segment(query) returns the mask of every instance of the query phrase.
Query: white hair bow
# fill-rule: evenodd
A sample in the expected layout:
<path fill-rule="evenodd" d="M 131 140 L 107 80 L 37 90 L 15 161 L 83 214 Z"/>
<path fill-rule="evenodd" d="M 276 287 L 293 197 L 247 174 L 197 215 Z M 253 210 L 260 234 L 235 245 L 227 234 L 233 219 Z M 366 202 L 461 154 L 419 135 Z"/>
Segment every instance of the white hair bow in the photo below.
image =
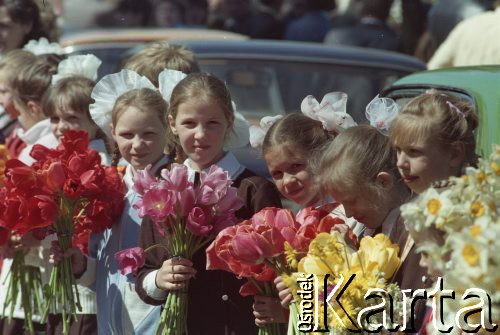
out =
<path fill-rule="evenodd" d="M 275 116 L 269 116 L 263 117 L 260 121 L 260 126 L 250 126 L 249 131 L 250 138 L 249 139 L 251 146 L 255 148 L 261 147 L 266 134 L 272 125 L 278 120 L 283 118 L 283 115 L 277 115 Z"/>
<path fill-rule="evenodd" d="M 156 87 L 144 76 L 142 76 L 133 71 L 124 69 L 117 73 L 104 76 L 96 85 L 93 90 L 91 96 L 95 102 L 88 107 L 92 118 L 97 125 L 104 131 L 108 138 L 112 139 L 111 129 L 112 117 L 112 111 L 115 103 L 118 98 L 125 93 L 134 89 L 148 88 L 156 91 Z M 168 69 L 164 69 L 159 76 L 159 90 L 164 100 L 169 103 L 173 88 L 187 75 L 179 71 Z"/>
<path fill-rule="evenodd" d="M 325 95 L 320 103 L 311 95 L 306 96 L 301 103 L 301 109 L 302 113 L 310 118 L 321 122 L 325 130 L 330 131 L 341 131 L 350 127 L 358 125 L 357 124 L 350 115 L 346 112 L 347 94 L 342 92 L 330 92 Z"/>
<path fill-rule="evenodd" d="M 54 42 L 50 43 L 44 36 L 38 40 L 30 40 L 24 45 L 23 50 L 29 51 L 35 55 L 49 54 L 53 54 L 62 55 L 65 53 L 63 48 L 59 44 Z"/>
<path fill-rule="evenodd" d="M 52 85 L 54 85 L 59 81 L 64 78 L 74 76 L 82 76 L 94 81 L 97 79 L 98 73 L 98 69 L 102 62 L 99 58 L 92 54 L 88 54 L 86 55 L 73 55 L 61 61 L 58 66 L 58 72 L 52 76 Z"/>
<path fill-rule="evenodd" d="M 390 125 L 394 119 L 398 114 L 400 110 L 399 106 L 393 99 L 389 98 L 380 98 L 378 94 L 366 107 L 365 114 L 366 117 L 370 123 L 370 125 L 378 129 L 382 134 L 387 135 L 389 130 Z"/>

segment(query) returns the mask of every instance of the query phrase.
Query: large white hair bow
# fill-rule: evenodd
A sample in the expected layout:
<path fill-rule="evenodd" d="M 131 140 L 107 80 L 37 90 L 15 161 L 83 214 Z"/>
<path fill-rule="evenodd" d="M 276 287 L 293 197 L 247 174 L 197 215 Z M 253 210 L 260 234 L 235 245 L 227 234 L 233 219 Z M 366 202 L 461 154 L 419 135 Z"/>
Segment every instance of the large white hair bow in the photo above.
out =
<path fill-rule="evenodd" d="M 82 76 L 94 81 L 97 79 L 98 73 L 98 69 L 102 62 L 99 58 L 92 54 L 85 55 L 72 55 L 65 59 L 61 61 L 58 65 L 58 72 L 52 76 L 52 85 L 54 85 L 60 80 L 67 77 L 76 76 Z"/>
<path fill-rule="evenodd" d="M 380 98 L 378 94 L 366 107 L 365 113 L 366 117 L 370 123 L 370 125 L 378 129 L 382 134 L 387 135 L 389 130 L 390 125 L 394 119 L 398 114 L 400 110 L 399 106 L 393 99 L 389 98 Z"/>
<path fill-rule="evenodd" d="M 260 126 L 250 126 L 249 131 L 250 138 L 249 140 L 252 147 L 256 148 L 261 147 L 266 134 L 272 125 L 279 120 L 283 118 L 283 115 L 277 115 L 275 116 L 267 116 L 263 117 L 260 121 Z"/>
<path fill-rule="evenodd" d="M 358 125 L 357 124 L 350 115 L 346 112 L 347 94 L 342 92 L 330 92 L 324 96 L 320 103 L 311 95 L 306 96 L 301 103 L 301 109 L 302 113 L 310 118 L 321 122 L 325 130 L 330 131 L 341 131 L 350 127 Z"/>
<path fill-rule="evenodd" d="M 53 54 L 62 55 L 65 53 L 63 48 L 59 44 L 54 42 L 50 43 L 44 36 L 38 40 L 30 40 L 24 45 L 23 49 L 32 53 L 36 55 L 49 54 Z"/>
<path fill-rule="evenodd" d="M 89 107 L 90 114 L 95 123 L 104 131 L 108 138 L 112 139 L 111 129 L 112 117 L 112 110 L 117 99 L 125 93 L 134 89 L 148 88 L 156 91 L 156 87 L 144 76 L 142 76 L 133 71 L 124 69 L 117 73 L 104 76 L 96 85 L 93 90 L 91 96 L 94 101 Z M 187 75 L 179 71 L 168 69 L 164 69 L 159 76 L 159 91 L 165 101 L 169 102 L 173 88 Z"/>

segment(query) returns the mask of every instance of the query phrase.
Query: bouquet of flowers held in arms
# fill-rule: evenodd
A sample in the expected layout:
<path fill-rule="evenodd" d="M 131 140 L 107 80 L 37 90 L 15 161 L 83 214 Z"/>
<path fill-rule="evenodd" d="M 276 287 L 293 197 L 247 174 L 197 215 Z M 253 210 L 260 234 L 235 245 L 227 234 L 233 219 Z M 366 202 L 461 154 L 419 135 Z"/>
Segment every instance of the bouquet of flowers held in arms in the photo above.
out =
<path fill-rule="evenodd" d="M 336 225 L 343 225 L 345 221 L 329 214 L 335 205 L 322 208 L 314 209 L 310 207 L 302 210 L 295 216 L 289 209 L 265 208 L 253 215 L 251 219 L 242 222 L 235 226 L 229 227 L 220 232 L 214 241 L 207 249 L 207 269 L 218 269 L 231 272 L 240 278 L 247 278 L 248 282 L 240 288 L 240 295 L 254 295 L 277 296 L 272 280 L 278 275 L 288 276 L 295 270 L 297 262 L 296 258 L 306 256 L 308 246 L 318 233 L 329 232 Z M 259 330 L 259 334 L 279 334 L 278 324 L 274 323 L 265 326 Z M 295 250 L 293 260 L 285 257 L 286 250 Z"/>
<path fill-rule="evenodd" d="M 443 312 L 451 317 L 446 320 L 448 325 L 456 325 L 455 316 L 459 316 L 462 323 L 464 314 L 469 312 L 468 321 L 458 326 L 468 332 L 492 332 L 489 326 L 493 327 L 493 323 L 500 323 L 500 262 L 497 254 L 500 249 L 500 145 L 494 145 L 492 154 L 488 160 L 479 159 L 478 168 L 467 167 L 464 176 L 449 178 L 446 188 L 431 188 L 419 196 L 415 201 L 402 206 L 402 214 L 405 219 L 405 223 L 415 241 L 419 251 L 423 251 L 427 256 L 430 269 L 435 275 L 443 278 L 445 288 L 453 290 L 458 296 L 454 299 L 444 299 Z M 431 323 L 427 329 L 430 334 L 440 332 Z M 482 309 L 476 303 L 485 305 Z M 474 329 L 476 325 L 480 325 L 479 329 Z M 454 326 L 454 330 L 458 332 L 458 327 Z"/>
<path fill-rule="evenodd" d="M 98 152 L 89 149 L 89 142 L 87 133 L 83 131 L 67 131 L 56 149 L 49 149 L 40 145 L 35 145 L 30 154 L 36 161 L 31 167 L 16 159 L 8 160 L 7 165 L 5 183 L 6 188 L 2 192 L 2 198 L 0 204 L 0 214 L 2 225 L 16 234 L 23 236 L 33 232 L 41 239 L 54 233 L 63 252 L 72 247 L 77 247 L 86 252 L 90 233 L 99 233 L 111 226 L 121 213 L 123 208 L 124 187 L 122 181 L 118 175 L 115 168 L 102 166 Z M 42 320 L 46 319 L 49 312 L 56 312 L 61 308 L 63 317 L 63 333 L 69 332 L 69 322 L 71 317 L 76 315 L 76 310 L 79 306 L 79 297 L 77 291 L 70 258 L 63 258 L 63 260 L 53 267 L 49 283 L 44 289 L 45 306 Z M 12 273 L 12 279 L 19 274 Z"/>
<path fill-rule="evenodd" d="M 196 252 L 208 244 L 219 231 L 236 223 L 235 211 L 242 206 L 242 202 L 237 196 L 237 189 L 231 186 L 232 182 L 227 172 L 214 165 L 206 172 L 200 172 L 200 184 L 196 185 L 188 179 L 188 170 L 185 165 L 173 164 L 170 171 L 166 169 L 161 171 L 162 179 L 158 180 L 151 174 L 150 167 L 136 174 L 134 188 L 143 198 L 133 205 L 138 211 L 139 217 L 148 217 L 152 219 L 159 234 L 164 237 L 164 243 L 151 246 L 145 250 L 138 248 L 128 249 L 118 252 L 115 256 L 124 275 L 134 272 L 144 264 L 145 254 L 150 248 L 162 247 L 166 249 L 170 257 L 179 256 L 190 260 Z M 175 335 L 185 335 L 187 328 L 187 320 L 188 284 L 184 289 L 169 291 L 158 327 L 162 334 Z"/>
<path fill-rule="evenodd" d="M 307 254 L 297 263 L 297 272 L 283 279 L 293 294 L 294 302 L 291 306 L 291 311 L 288 334 L 294 334 L 317 331 L 328 332 L 332 334 L 343 334 L 351 332 L 380 332 L 391 328 L 395 325 L 394 321 L 403 320 L 406 316 L 403 304 L 402 294 L 398 286 L 389 282 L 400 266 L 400 260 L 398 256 L 399 246 L 392 243 L 386 235 L 379 234 L 374 237 L 367 236 L 362 238 L 358 248 L 353 240 L 340 231 L 334 231 L 330 233 L 321 233 L 310 243 Z M 290 248 L 286 253 L 288 259 L 293 263 L 296 258 L 296 251 Z M 378 313 L 371 309 L 371 314 L 367 313 L 368 308 L 376 306 Z"/>

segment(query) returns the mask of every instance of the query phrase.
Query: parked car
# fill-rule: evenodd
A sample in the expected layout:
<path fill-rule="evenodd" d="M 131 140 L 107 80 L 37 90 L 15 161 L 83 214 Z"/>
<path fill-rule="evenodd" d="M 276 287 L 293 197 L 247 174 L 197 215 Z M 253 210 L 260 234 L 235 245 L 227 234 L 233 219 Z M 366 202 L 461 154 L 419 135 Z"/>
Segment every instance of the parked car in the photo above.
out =
<path fill-rule="evenodd" d="M 205 40 L 243 40 L 248 39 L 248 36 L 226 31 L 191 28 L 156 28 L 146 29 L 143 28 L 139 29 L 113 29 L 91 30 L 83 31 L 62 36 L 60 43 L 65 50 L 67 54 L 79 54 L 92 53 L 104 62 L 99 69 L 99 77 L 115 72 L 119 69 L 125 53 L 139 44 L 149 43 L 162 41 L 200 39 L 201 36 Z"/>
<path fill-rule="evenodd" d="M 367 103 L 383 89 L 401 77 L 425 69 L 425 64 L 412 57 L 395 53 L 370 49 L 339 46 L 327 46 L 323 44 L 298 42 L 247 40 L 179 40 L 168 41 L 173 44 L 182 44 L 193 50 L 197 56 L 201 69 L 214 74 L 226 82 L 238 109 L 251 123 L 256 124 L 263 116 L 281 114 L 298 110 L 302 99 L 310 94 L 321 100 L 324 94 L 333 91 L 343 91 L 349 95 L 347 109 L 357 122 L 364 122 L 364 109 Z M 245 148 L 235 153 L 243 163 L 260 175 L 269 175 L 257 150 Z M 113 56 L 113 64 L 104 64 L 105 71 L 114 72 L 123 60 L 147 46 L 143 44 L 127 50 L 120 49 L 117 53 L 122 57 Z M 78 49 L 74 49 L 72 53 L 96 52 L 91 48 L 86 49 L 81 44 Z M 111 62 L 111 57 L 102 59 L 104 63 Z"/>
<path fill-rule="evenodd" d="M 499 91 L 500 83 L 500 66 L 479 66 L 475 67 L 459 67 L 420 72 L 409 75 L 397 81 L 383 91 L 381 95 L 394 99 L 402 106 L 412 98 L 431 89 L 441 92 L 454 95 L 466 100 L 475 108 L 479 118 L 479 126 L 476 134 L 478 154 L 484 157 L 488 157 L 491 152 L 493 143 L 500 143 L 500 95 Z"/>

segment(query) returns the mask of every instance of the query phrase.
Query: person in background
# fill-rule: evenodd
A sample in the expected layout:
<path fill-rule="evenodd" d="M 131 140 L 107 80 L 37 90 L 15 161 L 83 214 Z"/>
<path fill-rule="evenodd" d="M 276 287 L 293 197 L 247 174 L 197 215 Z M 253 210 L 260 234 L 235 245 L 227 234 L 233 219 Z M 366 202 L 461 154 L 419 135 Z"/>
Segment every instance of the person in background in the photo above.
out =
<path fill-rule="evenodd" d="M 48 33 L 43 28 L 41 21 L 39 8 L 33 0 L 0 0 L 0 54 L 21 47 L 31 40 L 36 40 L 42 37 L 48 37 Z"/>
<path fill-rule="evenodd" d="M 292 20 L 286 25 L 283 39 L 297 41 L 323 42 L 327 32 L 331 29 L 332 25 L 331 17 L 329 13 L 331 11 L 335 8 L 335 0 L 295 0 L 295 6 L 304 8 L 305 12 L 298 17 Z"/>
<path fill-rule="evenodd" d="M 189 7 L 184 7 L 183 3 L 177 0 L 160 0 L 155 2 L 153 6 L 153 25 L 157 27 L 174 28 L 180 27 L 184 26 L 185 22 L 185 14 L 191 10 Z"/>
<path fill-rule="evenodd" d="M 362 0 L 361 17 L 356 25 L 352 26 L 334 28 L 328 32 L 324 40 L 325 43 L 331 45 L 347 45 L 361 47 L 375 48 L 393 51 L 400 51 L 400 38 L 397 32 L 388 25 L 387 21 L 393 0 Z"/>

